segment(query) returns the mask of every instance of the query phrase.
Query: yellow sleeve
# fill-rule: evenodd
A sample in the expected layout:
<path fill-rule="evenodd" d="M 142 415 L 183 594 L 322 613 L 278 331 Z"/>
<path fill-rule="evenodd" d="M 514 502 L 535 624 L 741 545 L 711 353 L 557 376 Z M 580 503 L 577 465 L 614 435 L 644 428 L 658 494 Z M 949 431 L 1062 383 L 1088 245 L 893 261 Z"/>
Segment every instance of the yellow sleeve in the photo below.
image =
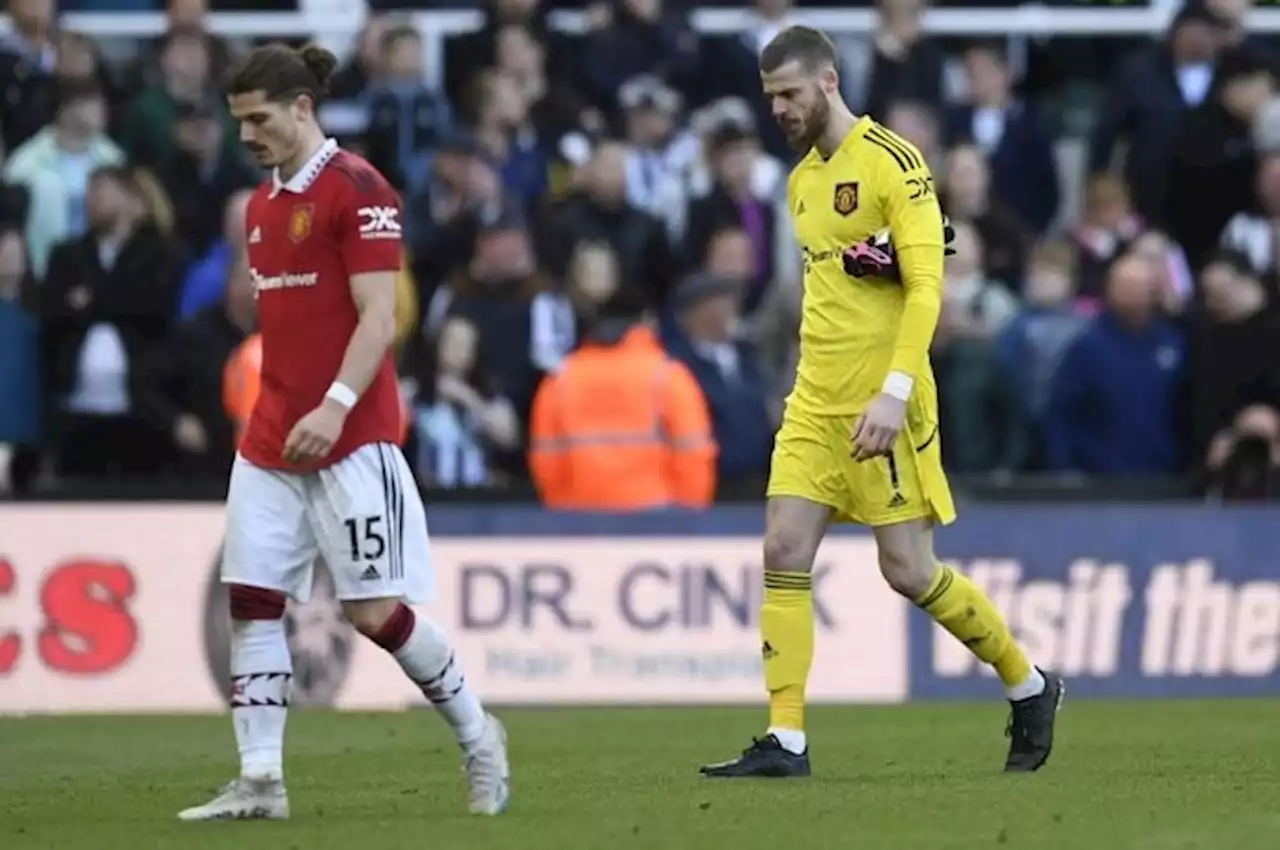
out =
<path fill-rule="evenodd" d="M 892 236 L 905 295 L 905 302 L 889 371 L 914 380 L 924 368 L 941 309 L 944 250 L 943 218 L 930 171 L 918 153 L 912 165 L 919 163 L 919 167 L 906 169 L 887 155 L 881 157 L 878 179 L 885 191 L 884 200 L 886 216 Z"/>
<path fill-rule="evenodd" d="M 418 317 L 418 294 L 417 284 L 411 269 L 410 259 L 406 252 L 403 258 L 401 268 L 396 279 L 397 294 L 395 316 L 396 331 L 394 344 L 397 350 L 402 347 L 415 328 Z"/>

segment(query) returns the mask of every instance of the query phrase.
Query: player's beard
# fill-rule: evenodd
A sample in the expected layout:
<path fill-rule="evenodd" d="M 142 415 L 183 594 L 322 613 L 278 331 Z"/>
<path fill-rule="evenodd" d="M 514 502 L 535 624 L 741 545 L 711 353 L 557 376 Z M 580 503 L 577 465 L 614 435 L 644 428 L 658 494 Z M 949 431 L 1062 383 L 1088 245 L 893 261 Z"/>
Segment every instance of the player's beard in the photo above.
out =
<path fill-rule="evenodd" d="M 792 149 L 800 153 L 805 153 L 815 146 L 825 130 L 830 117 L 830 107 L 826 97 L 819 91 L 816 100 L 811 110 L 802 117 L 800 125 L 795 134 L 788 133 L 788 141 Z"/>

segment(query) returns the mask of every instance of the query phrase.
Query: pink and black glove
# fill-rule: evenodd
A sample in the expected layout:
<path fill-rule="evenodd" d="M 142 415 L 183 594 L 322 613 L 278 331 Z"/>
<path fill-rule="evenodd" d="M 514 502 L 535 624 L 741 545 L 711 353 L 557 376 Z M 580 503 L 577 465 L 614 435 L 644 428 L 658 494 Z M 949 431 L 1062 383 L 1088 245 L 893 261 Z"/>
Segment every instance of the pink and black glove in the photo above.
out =
<path fill-rule="evenodd" d="M 874 276 L 900 280 L 900 273 L 890 230 L 886 227 L 859 243 L 847 249 L 843 255 L 843 265 L 846 273 L 855 278 Z M 955 231 L 948 217 L 944 216 L 944 255 L 949 256 L 955 253 L 953 246 Z"/>

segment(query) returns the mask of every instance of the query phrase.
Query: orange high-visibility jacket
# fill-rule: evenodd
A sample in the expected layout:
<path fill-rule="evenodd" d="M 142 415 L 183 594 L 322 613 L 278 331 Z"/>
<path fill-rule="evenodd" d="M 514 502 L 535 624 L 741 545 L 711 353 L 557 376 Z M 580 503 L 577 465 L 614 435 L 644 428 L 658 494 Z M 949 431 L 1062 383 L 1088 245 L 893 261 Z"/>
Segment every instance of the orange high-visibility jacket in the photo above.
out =
<path fill-rule="evenodd" d="M 716 449 L 706 400 L 690 370 L 667 356 L 651 329 L 636 326 L 616 345 L 587 344 L 566 358 L 559 372 L 545 379 L 535 395 L 531 419 L 530 468 L 544 505 L 560 510 L 638 511 L 669 507 L 703 508 L 714 498 Z"/>
<path fill-rule="evenodd" d="M 248 423 L 261 388 L 262 343 L 260 334 L 254 332 L 233 350 L 223 369 L 222 393 L 224 410 L 236 427 L 237 441 Z M 400 442 L 402 446 L 407 440 L 410 422 L 410 413 L 402 398 Z"/>

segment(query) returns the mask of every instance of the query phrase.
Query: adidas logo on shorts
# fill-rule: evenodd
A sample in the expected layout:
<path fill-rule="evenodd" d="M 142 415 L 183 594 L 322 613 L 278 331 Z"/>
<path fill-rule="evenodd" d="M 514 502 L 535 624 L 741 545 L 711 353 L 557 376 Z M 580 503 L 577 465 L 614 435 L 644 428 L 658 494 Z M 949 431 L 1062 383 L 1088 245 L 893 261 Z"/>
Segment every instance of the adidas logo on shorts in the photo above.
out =
<path fill-rule="evenodd" d="M 360 577 L 362 581 L 373 581 L 380 580 L 381 578 L 380 574 L 374 566 L 370 565 L 365 570 Z"/>

